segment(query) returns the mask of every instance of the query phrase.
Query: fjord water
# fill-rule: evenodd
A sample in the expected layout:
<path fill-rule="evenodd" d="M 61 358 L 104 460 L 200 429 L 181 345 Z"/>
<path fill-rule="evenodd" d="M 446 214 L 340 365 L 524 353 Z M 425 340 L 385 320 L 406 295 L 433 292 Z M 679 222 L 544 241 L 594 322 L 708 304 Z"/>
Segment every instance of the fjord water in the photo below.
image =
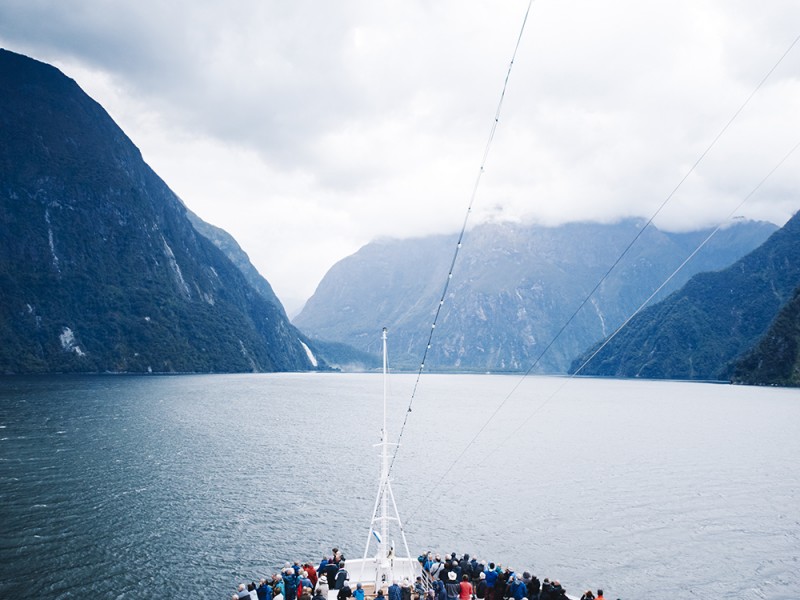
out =
<path fill-rule="evenodd" d="M 414 556 L 424 550 L 465 552 L 561 581 L 572 595 L 600 585 L 610 598 L 800 598 L 800 391 L 694 383 L 545 378 L 481 375 L 425 375 L 419 384 L 393 474 L 393 487 Z M 143 598 L 166 594 L 197 598 L 229 598 L 236 584 L 274 572 L 285 560 L 318 559 L 336 545 L 352 557 L 363 555 L 376 491 L 383 387 L 378 374 L 280 374 L 153 377 L 126 376 L 13 378 L 0 379 L 0 597 L 80 598 Z M 414 375 L 391 376 L 389 432 L 396 435 L 411 397 Z"/>

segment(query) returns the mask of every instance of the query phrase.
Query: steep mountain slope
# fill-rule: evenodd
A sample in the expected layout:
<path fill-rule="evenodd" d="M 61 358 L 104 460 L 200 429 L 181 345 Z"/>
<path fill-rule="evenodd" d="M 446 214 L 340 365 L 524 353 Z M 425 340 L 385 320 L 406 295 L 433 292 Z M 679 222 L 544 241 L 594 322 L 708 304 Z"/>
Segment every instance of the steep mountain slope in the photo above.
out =
<path fill-rule="evenodd" d="M 187 216 L 195 229 L 203 236 L 209 240 L 228 257 L 244 276 L 249 285 L 265 299 L 275 305 L 285 317 L 285 310 L 269 283 L 258 271 L 251 262 L 247 254 L 230 234 L 222 229 L 206 222 L 187 208 Z"/>
<path fill-rule="evenodd" d="M 138 150 L 102 108 L 57 69 L 17 54 L 0 50 L 0 228 L 0 334 L 5 342 L 0 348 L 0 373 L 71 371 L 175 372 L 304 370 L 313 367 L 307 351 L 279 306 L 262 298 L 221 251 L 192 227 L 182 203 L 144 162 Z"/>
<path fill-rule="evenodd" d="M 611 225 L 575 223 L 555 228 L 509 224 L 489 224 L 476 227 L 466 236 L 425 368 L 499 371 L 528 369 L 644 224 L 632 219 Z M 441 294 L 456 242 L 455 236 L 433 236 L 411 240 L 381 240 L 367 245 L 353 255 L 339 262 L 329 271 L 294 323 L 311 337 L 339 341 L 369 352 L 378 352 L 379 340 L 375 333 L 384 325 L 391 330 L 394 366 L 412 368 L 418 366 Z M 709 232 L 674 234 L 648 228 L 627 258 L 617 268 L 542 359 L 538 371 L 565 372 L 573 358 L 595 340 L 613 331 L 680 263 Z M 720 232 L 663 294 L 681 285 L 693 272 L 724 267 L 763 242 L 777 227 L 766 223 L 741 222 Z"/>
<path fill-rule="evenodd" d="M 739 383 L 765 385 L 800 386 L 800 286 L 795 292 L 793 297 L 780 311 L 766 333 L 755 347 L 734 365 L 732 377 L 733 381 Z"/>
<path fill-rule="evenodd" d="M 603 348 L 581 373 L 588 375 L 688 379 L 727 379 L 731 369 L 730 363 L 753 347 L 765 333 L 783 305 L 791 299 L 800 282 L 800 212 L 761 246 L 721 272 L 697 274 L 681 289 L 662 302 L 645 310 Z M 588 352 L 573 364 L 573 370 L 589 356 Z"/>

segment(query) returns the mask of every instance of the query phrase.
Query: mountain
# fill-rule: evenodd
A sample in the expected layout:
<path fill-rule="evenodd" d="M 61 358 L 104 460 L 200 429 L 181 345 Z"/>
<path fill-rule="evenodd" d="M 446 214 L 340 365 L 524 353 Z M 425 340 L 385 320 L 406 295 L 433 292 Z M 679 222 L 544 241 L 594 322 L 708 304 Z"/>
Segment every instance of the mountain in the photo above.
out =
<path fill-rule="evenodd" d="M 741 359 L 733 367 L 732 380 L 737 383 L 764 385 L 800 386 L 800 287 L 797 287 L 792 298 L 780 311 L 761 340 Z"/>
<path fill-rule="evenodd" d="M 284 308 L 268 281 L 262 276 L 251 262 L 247 254 L 230 234 L 222 229 L 206 222 L 187 208 L 186 214 L 195 230 L 214 244 L 238 269 L 244 276 L 249 285 L 263 298 L 274 305 L 285 318 L 286 314 Z"/>
<path fill-rule="evenodd" d="M 59 372 L 221 372 L 305 370 L 326 367 L 315 359 L 275 298 L 267 299 L 250 285 L 238 268 L 210 241 L 195 230 L 181 201 L 144 162 L 138 149 L 97 103 L 56 68 L 2 49 L 0 55 L 0 187 L 0 327 L 0 373 Z"/>
<path fill-rule="evenodd" d="M 442 370 L 517 371 L 529 369 L 577 308 L 645 224 L 640 220 L 626 220 L 616 224 L 576 223 L 555 227 L 500 223 L 478 225 L 466 235 L 426 362 L 426 368 Z M 417 368 L 422 357 L 456 245 L 456 236 L 433 236 L 408 240 L 379 239 L 333 266 L 293 323 L 313 339 L 335 340 L 374 354 L 380 351 L 380 338 L 374 333 L 387 325 L 392 341 L 393 366 L 400 368 Z M 708 231 L 669 233 L 649 226 L 629 253 L 545 354 L 535 370 L 542 372 L 566 372 L 572 359 L 596 340 L 610 333 L 660 284 L 707 235 Z M 662 293 L 662 297 L 699 271 L 723 268 L 760 244 L 777 228 L 763 222 L 739 222 L 719 232 Z"/>
<path fill-rule="evenodd" d="M 784 346 L 784 359 L 776 354 L 765 357 L 763 352 L 792 343 L 792 319 L 796 319 L 796 290 L 800 284 L 800 213 L 797 213 L 762 245 L 721 272 L 696 274 L 685 286 L 665 300 L 643 311 L 630 324 L 611 340 L 580 373 L 586 375 L 686 379 L 728 379 L 734 369 L 744 381 L 751 375 L 756 379 L 770 372 L 791 377 L 791 364 L 784 363 L 794 350 Z M 734 367 L 741 355 L 750 350 L 767 334 L 756 353 Z M 572 365 L 575 370 L 595 350 L 590 350 Z M 767 331 L 775 322 L 775 334 L 771 339 Z M 786 304 L 786 312 L 777 317 Z"/>

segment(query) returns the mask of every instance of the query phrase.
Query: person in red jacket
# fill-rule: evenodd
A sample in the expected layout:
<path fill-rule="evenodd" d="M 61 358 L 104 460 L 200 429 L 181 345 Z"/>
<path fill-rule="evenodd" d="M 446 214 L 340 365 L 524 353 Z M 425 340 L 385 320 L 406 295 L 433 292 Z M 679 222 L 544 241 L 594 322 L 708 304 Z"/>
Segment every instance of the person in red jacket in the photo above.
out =
<path fill-rule="evenodd" d="M 464 574 L 460 583 L 459 600 L 471 600 L 473 593 L 473 587 L 469 580 L 469 576 L 466 574 Z"/>
<path fill-rule="evenodd" d="M 306 572 L 308 579 L 312 582 L 312 587 L 316 587 L 317 582 L 318 578 L 316 570 L 312 564 L 307 563 L 302 566 Z"/>

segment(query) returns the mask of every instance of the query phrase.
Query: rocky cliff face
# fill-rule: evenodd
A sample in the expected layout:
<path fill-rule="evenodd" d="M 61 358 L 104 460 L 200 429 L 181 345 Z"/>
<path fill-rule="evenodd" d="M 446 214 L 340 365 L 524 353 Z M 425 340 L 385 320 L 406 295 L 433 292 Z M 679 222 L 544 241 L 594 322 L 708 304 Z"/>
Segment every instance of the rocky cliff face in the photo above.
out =
<path fill-rule="evenodd" d="M 573 358 L 594 342 L 612 332 L 660 284 L 706 236 L 708 231 L 674 234 L 648 228 L 631 251 L 564 330 L 555 344 L 547 347 L 644 223 L 632 220 L 612 225 L 577 223 L 555 228 L 506 224 L 481 225 L 469 231 L 457 263 L 425 368 L 494 371 L 524 371 L 536 363 L 538 372 L 566 372 Z M 435 236 L 412 240 L 385 240 L 371 243 L 331 268 L 294 323 L 310 336 L 347 343 L 367 352 L 378 352 L 380 340 L 376 332 L 386 325 L 390 330 L 394 366 L 416 368 L 422 356 L 455 247 L 456 236 Z M 662 293 L 662 297 L 678 287 L 696 272 L 723 268 L 760 244 L 777 228 L 767 223 L 741 222 L 719 233 Z"/>
<path fill-rule="evenodd" d="M 57 69 L 11 52 L 0 51 L 0 227 L 0 334 L 5 342 L 0 349 L 0 372 L 208 372 L 306 370 L 313 365 L 297 331 L 288 323 L 280 303 L 269 302 L 250 286 L 240 271 L 216 246 L 194 229 L 181 202 L 143 160 L 139 151 L 102 108 Z"/>

